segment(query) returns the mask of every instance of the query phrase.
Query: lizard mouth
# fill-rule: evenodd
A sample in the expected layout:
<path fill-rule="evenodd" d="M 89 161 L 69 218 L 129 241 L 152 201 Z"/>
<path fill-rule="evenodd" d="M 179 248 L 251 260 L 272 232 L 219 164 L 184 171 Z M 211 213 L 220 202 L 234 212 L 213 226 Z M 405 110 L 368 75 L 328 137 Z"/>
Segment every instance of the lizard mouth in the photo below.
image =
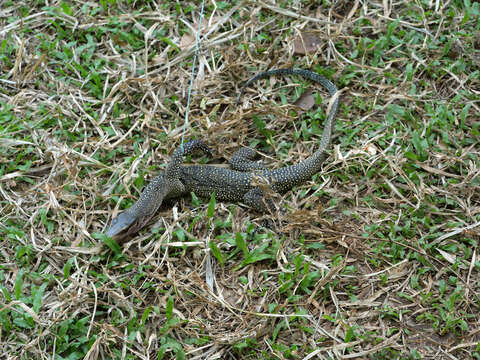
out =
<path fill-rule="evenodd" d="M 124 212 L 112 220 L 112 224 L 109 229 L 105 233 L 106 235 L 115 239 L 120 240 L 125 238 L 137 232 L 146 225 L 152 216 L 141 218 L 136 218 L 131 215 Z"/>
<path fill-rule="evenodd" d="M 113 219 L 110 228 L 104 233 L 108 236 L 114 238 L 122 238 L 127 236 L 131 233 L 133 229 L 138 229 L 138 224 L 137 217 L 132 214 L 131 215 L 128 210 L 118 215 L 118 216 Z"/>

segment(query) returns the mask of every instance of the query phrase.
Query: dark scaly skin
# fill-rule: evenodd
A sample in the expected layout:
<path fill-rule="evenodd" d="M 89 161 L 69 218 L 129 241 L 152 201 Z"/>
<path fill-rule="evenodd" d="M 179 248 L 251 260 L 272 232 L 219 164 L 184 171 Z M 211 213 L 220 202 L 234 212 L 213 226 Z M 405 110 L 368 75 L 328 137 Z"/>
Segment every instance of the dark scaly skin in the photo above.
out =
<path fill-rule="evenodd" d="M 122 238 L 137 232 L 150 220 L 165 199 L 179 197 L 194 192 L 197 196 L 209 198 L 214 192 L 217 200 L 240 201 L 261 212 L 267 211 L 273 204 L 264 195 L 259 184 L 264 184 L 274 191 L 280 193 L 286 192 L 294 186 L 304 183 L 320 170 L 322 164 L 326 157 L 326 152 L 331 142 L 331 135 L 335 117 L 338 107 L 338 96 L 334 101 L 325 123 L 319 148 L 310 157 L 299 163 L 278 169 L 271 170 L 265 169 L 258 162 L 254 161 L 255 153 L 252 149 L 242 148 L 233 155 L 231 162 L 233 170 L 206 165 L 182 166 L 184 156 L 196 150 L 200 150 L 209 155 L 210 151 L 206 145 L 199 140 L 194 140 L 187 143 L 175 150 L 165 172 L 155 177 L 142 193 L 139 200 L 131 207 L 113 219 L 111 227 L 107 230 L 106 234 L 111 237 Z M 274 75 L 298 75 L 320 84 L 326 88 L 331 96 L 335 96 L 337 89 L 335 85 L 325 78 L 311 71 L 298 69 L 278 69 L 261 73 L 250 79 L 242 88 L 237 99 L 237 104 L 246 87 L 256 80 Z"/>
<path fill-rule="evenodd" d="M 138 201 L 128 209 L 112 220 L 112 224 L 105 234 L 112 237 L 122 238 L 135 233 L 140 229 L 145 226 L 161 205 L 164 200 L 180 196 L 184 194 L 186 190 L 179 178 L 181 173 L 181 168 L 177 165 L 183 163 L 183 156 L 189 154 L 195 150 L 199 149 L 211 156 L 210 150 L 204 143 L 198 140 L 194 140 L 187 143 L 182 147 L 177 149 L 174 153 L 165 173 L 162 172 L 150 182 L 142 192 Z"/>

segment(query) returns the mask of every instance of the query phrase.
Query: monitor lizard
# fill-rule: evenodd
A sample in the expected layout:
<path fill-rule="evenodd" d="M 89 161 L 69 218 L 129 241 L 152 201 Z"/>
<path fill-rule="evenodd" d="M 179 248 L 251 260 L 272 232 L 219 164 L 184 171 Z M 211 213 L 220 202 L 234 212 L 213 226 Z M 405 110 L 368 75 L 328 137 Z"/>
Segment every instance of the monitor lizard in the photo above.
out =
<path fill-rule="evenodd" d="M 234 153 L 230 161 L 232 170 L 209 165 L 182 166 L 184 156 L 189 154 L 196 150 L 200 150 L 211 156 L 210 151 L 203 141 L 197 140 L 189 141 L 175 150 L 165 171 L 153 179 L 145 188 L 136 203 L 113 219 L 110 228 L 106 231 L 106 235 L 119 239 L 135 233 L 149 222 L 164 200 L 178 197 L 194 192 L 197 196 L 209 198 L 213 192 L 217 200 L 240 201 L 260 212 L 266 212 L 274 206 L 272 200 L 268 198 L 263 190 L 267 186 L 274 192 L 283 193 L 295 186 L 305 182 L 321 169 L 321 165 L 326 157 L 326 150 L 330 145 L 333 125 L 339 102 L 336 86 L 326 78 L 312 71 L 300 69 L 277 69 L 260 73 L 247 81 L 240 91 L 236 101 L 236 105 L 247 86 L 259 79 L 275 75 L 298 75 L 320 84 L 326 88 L 332 97 L 333 101 L 324 126 L 319 148 L 309 157 L 299 163 L 273 170 L 265 169 L 261 163 L 255 161 L 256 153 L 253 149 L 243 148 Z"/>

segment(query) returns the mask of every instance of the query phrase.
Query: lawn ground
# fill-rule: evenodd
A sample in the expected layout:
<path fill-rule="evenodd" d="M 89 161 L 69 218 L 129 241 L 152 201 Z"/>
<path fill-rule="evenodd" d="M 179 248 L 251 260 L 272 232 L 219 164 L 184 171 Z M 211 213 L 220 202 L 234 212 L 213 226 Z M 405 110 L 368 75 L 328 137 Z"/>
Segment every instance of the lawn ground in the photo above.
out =
<path fill-rule="evenodd" d="M 340 104 L 329 155 L 320 173 L 276 200 L 284 213 L 261 215 L 240 204 L 190 196 L 167 203 L 141 232 L 119 244 L 102 235 L 114 216 L 134 203 L 143 187 L 163 168 L 182 138 L 200 2 L 112 0 L 89 1 L 3 0 L 0 4 L 0 352 L 8 359 L 434 359 L 480 359 L 480 265 L 478 249 L 480 234 L 480 5 L 472 1 L 213 1 L 206 2 L 185 139 L 203 139 L 213 151 L 213 159 L 193 154 L 186 162 L 225 165 L 241 145 L 256 148 L 267 167 L 276 168 L 301 161 L 317 149 L 330 98 L 324 89 L 298 77 L 269 78 L 249 86 L 238 107 L 233 106 L 240 87 L 252 76 L 267 69 L 293 67 L 313 70 L 333 81 L 340 90 Z M 267 219 L 273 225 L 270 230 L 262 226 Z"/>

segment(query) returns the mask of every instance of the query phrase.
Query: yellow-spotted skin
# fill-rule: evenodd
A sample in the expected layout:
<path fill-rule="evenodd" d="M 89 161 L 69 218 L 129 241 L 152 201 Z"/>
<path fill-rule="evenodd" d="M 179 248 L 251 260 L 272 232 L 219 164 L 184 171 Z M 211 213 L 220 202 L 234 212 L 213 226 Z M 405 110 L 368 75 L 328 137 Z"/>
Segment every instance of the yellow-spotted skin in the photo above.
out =
<path fill-rule="evenodd" d="M 184 156 L 198 150 L 210 155 L 208 147 L 201 140 L 194 140 L 187 143 L 175 150 L 165 172 L 156 177 L 144 190 L 136 203 L 112 221 L 112 226 L 107 230 L 106 234 L 113 237 L 122 237 L 135 233 L 148 222 L 165 199 L 178 197 L 194 192 L 197 196 L 209 198 L 213 192 L 218 200 L 235 201 L 241 201 L 258 211 L 265 212 L 272 202 L 264 197 L 263 186 L 267 186 L 274 192 L 282 193 L 297 185 L 304 183 L 320 170 L 322 164 L 326 157 L 326 152 L 331 142 L 331 135 L 339 100 L 337 96 L 333 102 L 325 123 L 322 136 L 318 150 L 305 160 L 296 164 L 273 170 L 264 169 L 262 165 L 254 160 L 256 154 L 252 149 L 242 148 L 235 153 L 231 160 L 232 169 L 228 169 L 205 165 L 186 166 L 182 165 Z M 332 97 L 336 96 L 337 90 L 336 86 L 324 77 L 314 72 L 300 69 L 278 69 L 261 73 L 250 79 L 242 88 L 237 99 L 237 104 L 246 87 L 256 80 L 275 75 L 297 75 L 311 80 L 324 86 Z"/>

